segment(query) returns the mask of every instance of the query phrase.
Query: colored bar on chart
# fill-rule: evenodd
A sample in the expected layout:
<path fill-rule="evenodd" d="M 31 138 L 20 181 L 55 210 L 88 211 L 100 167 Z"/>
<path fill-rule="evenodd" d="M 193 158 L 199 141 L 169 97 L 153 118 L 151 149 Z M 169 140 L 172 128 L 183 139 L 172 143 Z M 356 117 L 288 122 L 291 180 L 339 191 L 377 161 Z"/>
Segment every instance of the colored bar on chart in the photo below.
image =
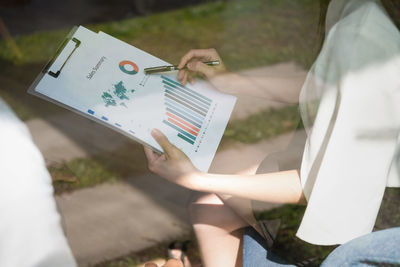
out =
<path fill-rule="evenodd" d="M 179 122 L 178 122 L 171 118 L 166 119 L 171 123 L 175 124 L 177 126 L 187 132 L 193 135 L 193 136 L 197 136 L 198 134 L 198 133 L 187 127 Z"/>
<path fill-rule="evenodd" d="M 166 112 L 166 115 L 175 120 L 190 128 L 197 133 L 201 130 L 197 128 L 193 125 L 172 114 L 168 112 Z"/>
<path fill-rule="evenodd" d="M 170 108 L 175 110 L 180 113 L 185 115 L 197 122 L 197 123 L 202 124 L 204 119 L 204 117 L 199 115 L 200 114 L 196 113 L 180 104 L 172 101 L 170 99 L 166 98 L 165 101 L 165 105 Z"/>
<path fill-rule="evenodd" d="M 203 112 L 196 109 L 183 101 L 180 100 L 166 93 L 165 92 L 165 96 L 168 98 L 169 98 L 174 101 L 181 104 L 186 107 L 203 116 L 204 118 L 206 115 L 207 114 Z"/>
<path fill-rule="evenodd" d="M 187 87 L 180 84 L 180 83 L 162 75 L 162 85 L 164 89 L 164 95 L 165 97 L 164 102 L 166 110 L 165 113 L 166 117 L 163 121 L 163 123 L 174 129 L 178 132 L 177 136 L 183 140 L 193 145 L 194 144 L 209 110 L 211 106 L 212 100 L 197 92 Z"/>
<path fill-rule="evenodd" d="M 167 107 L 166 110 L 171 113 L 177 116 L 190 123 L 198 128 L 201 128 L 201 125 L 199 124 L 187 117 L 174 110 Z"/>
<path fill-rule="evenodd" d="M 192 102 L 201 107 L 208 110 L 210 105 L 197 100 L 197 99 L 188 94 L 184 93 L 181 91 L 165 85 L 164 86 L 165 91 L 169 91 L 174 93 L 187 100 Z"/>
<path fill-rule="evenodd" d="M 180 95 L 177 94 L 169 90 L 165 90 L 165 92 L 175 97 L 184 102 L 197 109 L 198 110 L 203 111 L 201 112 L 207 113 L 208 110 L 205 108 L 187 99 L 186 99 Z"/>
<path fill-rule="evenodd" d="M 195 142 L 190 139 L 186 137 L 180 133 L 179 132 L 177 136 L 193 145 L 194 143 Z"/>
<path fill-rule="evenodd" d="M 188 133 L 180 128 L 169 122 L 165 120 L 163 120 L 163 123 L 173 128 L 182 134 L 194 141 L 196 138 L 196 137 Z"/>
<path fill-rule="evenodd" d="M 166 88 L 168 88 L 172 90 L 176 90 L 184 94 L 189 96 L 189 97 L 193 98 L 206 105 L 207 106 L 208 106 L 212 103 L 207 101 L 206 101 L 200 97 L 197 96 L 193 94 L 187 90 L 185 90 L 180 87 L 179 87 L 167 82 L 168 81 L 163 80 L 164 86 Z"/>
<path fill-rule="evenodd" d="M 212 102 L 212 100 L 198 93 L 197 92 L 190 89 L 185 86 L 183 86 L 179 83 L 163 75 L 161 77 L 165 80 L 170 82 L 171 83 L 184 89 L 187 90 L 192 93 L 200 97 L 206 101 L 210 103 Z"/>

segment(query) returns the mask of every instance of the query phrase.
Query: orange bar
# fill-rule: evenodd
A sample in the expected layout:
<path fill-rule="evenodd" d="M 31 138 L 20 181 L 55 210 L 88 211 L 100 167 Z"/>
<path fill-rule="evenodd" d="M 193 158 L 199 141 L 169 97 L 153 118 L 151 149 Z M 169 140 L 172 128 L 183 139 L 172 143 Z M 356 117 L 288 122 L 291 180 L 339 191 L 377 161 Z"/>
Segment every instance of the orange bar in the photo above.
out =
<path fill-rule="evenodd" d="M 183 129 L 188 132 L 194 135 L 195 136 L 196 136 L 199 134 L 181 124 L 175 121 L 170 118 L 168 118 L 168 121 Z"/>
<path fill-rule="evenodd" d="M 198 132 L 201 130 L 191 124 L 174 115 L 168 112 L 165 113 L 170 117 L 171 117 L 185 125 L 191 128 L 195 131 Z"/>

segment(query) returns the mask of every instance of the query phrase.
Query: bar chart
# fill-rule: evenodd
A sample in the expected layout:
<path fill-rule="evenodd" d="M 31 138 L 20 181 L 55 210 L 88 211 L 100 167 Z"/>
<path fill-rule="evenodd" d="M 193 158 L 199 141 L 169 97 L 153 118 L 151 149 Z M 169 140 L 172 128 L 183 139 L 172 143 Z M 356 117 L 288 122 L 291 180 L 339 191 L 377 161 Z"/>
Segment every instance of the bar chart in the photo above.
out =
<path fill-rule="evenodd" d="M 197 92 L 165 76 L 161 76 L 164 90 L 164 97 L 165 113 L 166 117 L 162 122 L 177 131 L 177 136 L 192 145 L 194 144 L 209 110 L 212 104 L 212 100 Z"/>

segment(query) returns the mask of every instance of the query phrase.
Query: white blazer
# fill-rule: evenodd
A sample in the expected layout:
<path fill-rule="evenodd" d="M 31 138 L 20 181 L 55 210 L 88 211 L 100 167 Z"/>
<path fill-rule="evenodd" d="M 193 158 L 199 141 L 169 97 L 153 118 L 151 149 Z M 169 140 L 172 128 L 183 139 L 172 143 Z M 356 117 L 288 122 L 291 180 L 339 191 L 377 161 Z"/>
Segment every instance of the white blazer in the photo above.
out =
<path fill-rule="evenodd" d="M 72 267 L 76 264 L 61 227 L 60 219 L 53 196 L 53 189 L 50 176 L 47 170 L 42 156 L 33 142 L 26 126 L 20 121 L 0 98 L 0 267 L 29 267 L 33 266 L 50 267 Z"/>
<path fill-rule="evenodd" d="M 300 94 L 300 107 L 302 116 L 308 135 L 301 168 L 301 180 L 308 203 L 303 219 L 297 233 L 298 237 L 313 244 L 324 245 L 341 244 L 372 231 L 386 186 L 400 186 L 399 146 L 400 134 L 400 33 L 390 19 L 379 1 L 371 0 L 333 0 L 328 8 L 326 36 L 322 50 L 310 71 Z"/>

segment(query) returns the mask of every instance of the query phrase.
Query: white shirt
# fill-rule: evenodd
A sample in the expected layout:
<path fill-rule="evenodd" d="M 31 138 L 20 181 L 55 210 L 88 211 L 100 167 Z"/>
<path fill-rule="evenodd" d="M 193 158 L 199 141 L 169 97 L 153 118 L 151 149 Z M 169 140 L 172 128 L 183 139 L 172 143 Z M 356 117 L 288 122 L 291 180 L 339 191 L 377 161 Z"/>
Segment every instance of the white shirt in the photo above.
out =
<path fill-rule="evenodd" d="M 60 224 L 60 217 L 56 209 L 50 175 L 47 170 L 43 159 L 39 151 L 32 141 L 29 132 L 25 126 L 12 112 L 0 97 L 0 267 L 22 267 L 26 266 L 55 267 L 67 267 L 76 266 L 75 262 Z"/>
<path fill-rule="evenodd" d="M 308 135 L 301 168 L 301 180 L 308 203 L 303 219 L 297 233 L 298 237 L 310 243 L 321 245 L 341 244 L 372 231 L 386 186 L 400 186 L 399 174 L 400 170 L 396 154 L 399 150 L 400 112 L 400 33 L 385 12 L 379 1 L 371 0 L 333 0 L 328 8 L 327 21 L 327 34 L 323 47 L 306 80 L 300 96 L 302 118 L 308 131 Z"/>

